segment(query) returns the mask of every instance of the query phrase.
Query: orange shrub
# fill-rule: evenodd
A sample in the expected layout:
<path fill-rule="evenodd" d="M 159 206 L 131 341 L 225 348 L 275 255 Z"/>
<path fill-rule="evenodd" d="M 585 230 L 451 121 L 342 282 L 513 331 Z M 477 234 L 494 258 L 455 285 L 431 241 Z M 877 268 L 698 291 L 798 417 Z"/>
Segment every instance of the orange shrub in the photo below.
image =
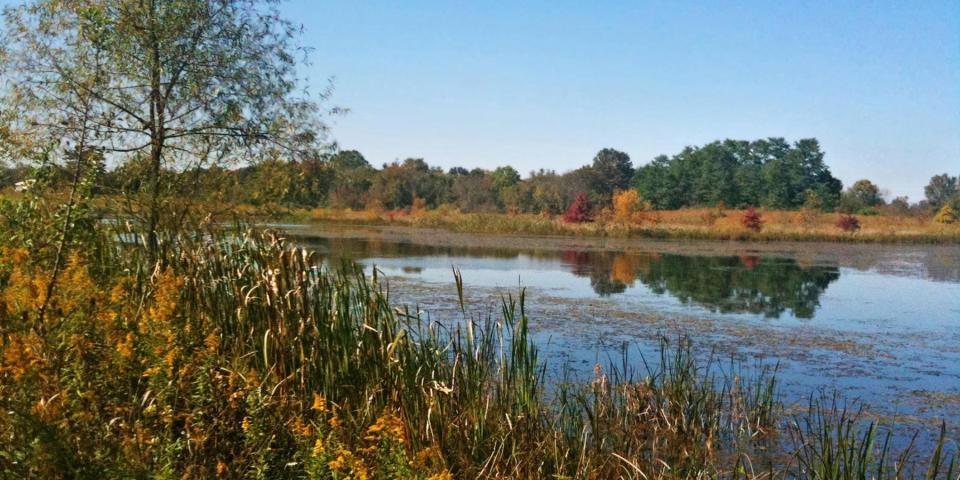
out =
<path fill-rule="evenodd" d="M 638 191 L 631 189 L 626 190 L 619 190 L 614 193 L 613 198 L 614 215 L 617 221 L 623 222 L 627 222 L 631 221 L 640 209 L 640 197 Z"/>

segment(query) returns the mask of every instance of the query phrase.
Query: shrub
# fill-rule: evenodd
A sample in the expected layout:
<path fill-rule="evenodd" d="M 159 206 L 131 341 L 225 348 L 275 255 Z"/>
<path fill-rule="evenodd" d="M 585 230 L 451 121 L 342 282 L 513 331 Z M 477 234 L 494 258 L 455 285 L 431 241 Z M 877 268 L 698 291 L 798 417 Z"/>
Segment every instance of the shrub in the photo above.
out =
<path fill-rule="evenodd" d="M 724 211 L 723 205 L 721 204 L 714 208 L 709 209 L 704 212 L 700 217 L 702 222 L 707 225 L 715 225 L 718 220 L 726 217 L 726 213 Z"/>
<path fill-rule="evenodd" d="M 820 215 L 820 211 L 812 208 L 804 207 L 799 211 L 799 219 L 801 224 L 804 228 L 809 229 L 814 227 Z"/>
<path fill-rule="evenodd" d="M 937 213 L 934 217 L 934 222 L 944 224 L 950 224 L 955 222 L 958 218 L 957 212 L 953 208 L 950 204 L 945 204 Z"/>
<path fill-rule="evenodd" d="M 427 210 L 427 204 L 425 199 L 421 197 L 414 195 L 412 204 L 410 208 L 411 214 L 421 214 Z"/>
<path fill-rule="evenodd" d="M 640 198 L 639 194 L 636 190 L 630 189 L 628 190 L 619 190 L 614 193 L 613 199 L 614 215 L 617 221 L 623 222 L 627 222 L 631 221 L 640 209 Z"/>
<path fill-rule="evenodd" d="M 563 220 L 567 223 L 581 223 L 593 221 L 593 217 L 591 210 L 586 194 L 582 192 L 576 193 L 576 195 L 574 200 L 563 215 Z"/>
<path fill-rule="evenodd" d="M 852 215 L 847 214 L 845 215 L 841 215 L 836 223 L 836 227 L 846 232 L 850 232 L 850 233 L 858 231 L 861 227 L 860 222 L 856 217 Z"/>
<path fill-rule="evenodd" d="M 745 212 L 741 220 L 742 225 L 747 229 L 758 233 L 762 228 L 764 221 L 762 218 L 760 213 L 753 207 L 749 207 Z"/>

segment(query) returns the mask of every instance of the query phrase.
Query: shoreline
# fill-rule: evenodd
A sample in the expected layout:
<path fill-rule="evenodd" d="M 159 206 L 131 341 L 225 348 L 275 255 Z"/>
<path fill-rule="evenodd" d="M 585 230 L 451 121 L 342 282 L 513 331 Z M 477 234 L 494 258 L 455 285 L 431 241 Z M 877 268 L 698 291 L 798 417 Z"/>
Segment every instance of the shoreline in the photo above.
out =
<path fill-rule="evenodd" d="M 703 256 L 731 256 L 754 255 L 793 258 L 807 265 L 836 265 L 862 270 L 873 269 L 894 274 L 911 276 L 912 272 L 903 272 L 899 260 L 906 253 L 910 255 L 924 255 L 934 265 L 960 265 L 960 249 L 951 244 L 859 244 L 828 242 L 763 242 L 696 240 L 687 239 L 675 240 L 632 238 L 584 237 L 497 233 L 467 233 L 399 225 L 364 225 L 330 222 L 314 223 L 263 223 L 259 225 L 280 230 L 293 241 L 318 236 L 343 240 L 372 240 L 389 243 L 406 243 L 441 248 L 453 248 L 510 254 L 538 252 L 552 254 L 565 251 L 587 251 L 632 254 L 655 253 Z M 939 269 L 936 278 L 960 279 L 960 269 Z"/>
<path fill-rule="evenodd" d="M 960 245 L 960 224 L 942 225 L 912 217 L 858 216 L 864 227 L 859 231 L 847 234 L 832 226 L 839 214 L 817 214 L 816 224 L 808 227 L 796 226 L 803 212 L 775 211 L 765 213 L 769 226 L 758 232 L 748 231 L 739 225 L 739 215 L 734 211 L 719 213 L 709 208 L 662 212 L 667 219 L 641 223 L 604 221 L 577 224 L 563 223 L 560 219 L 531 214 L 465 213 L 433 210 L 415 213 L 315 209 L 310 211 L 290 211 L 267 217 L 266 223 L 280 223 L 393 227 L 466 234 L 503 235 L 520 237 L 604 240 L 689 241 L 733 242 L 754 245 L 785 243 L 806 243 L 902 245 Z"/>

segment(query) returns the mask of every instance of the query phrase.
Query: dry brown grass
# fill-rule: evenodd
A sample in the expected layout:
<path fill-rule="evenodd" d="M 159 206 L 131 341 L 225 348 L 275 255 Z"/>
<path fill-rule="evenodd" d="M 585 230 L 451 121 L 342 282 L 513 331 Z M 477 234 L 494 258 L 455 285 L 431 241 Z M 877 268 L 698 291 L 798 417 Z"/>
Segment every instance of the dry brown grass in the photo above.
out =
<path fill-rule="evenodd" d="M 291 212 L 291 218 L 300 221 L 312 221 L 369 224 L 395 224 L 404 226 L 438 228 L 461 232 L 482 233 L 505 233 L 592 236 L 712 239 L 724 240 L 789 241 L 816 241 L 914 243 L 960 243 L 960 222 L 947 225 L 934 222 L 929 217 L 886 214 L 857 217 L 862 227 L 854 233 L 845 232 L 835 225 L 842 214 L 807 211 L 782 211 L 760 210 L 764 227 L 758 232 L 749 231 L 742 224 L 743 210 L 708 208 L 695 208 L 667 211 L 647 211 L 636 214 L 631 222 L 616 221 L 612 214 L 600 214 L 595 222 L 579 224 L 564 223 L 559 216 L 525 214 L 466 213 L 450 208 L 413 212 L 400 210 L 388 211 L 358 211 L 321 208 L 308 211 Z"/>

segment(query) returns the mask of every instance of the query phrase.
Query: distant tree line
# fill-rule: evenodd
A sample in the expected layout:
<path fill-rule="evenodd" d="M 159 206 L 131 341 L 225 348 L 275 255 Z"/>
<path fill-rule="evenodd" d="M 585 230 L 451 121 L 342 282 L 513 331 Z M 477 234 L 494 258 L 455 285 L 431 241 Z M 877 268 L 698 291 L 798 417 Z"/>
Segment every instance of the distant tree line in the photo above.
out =
<path fill-rule="evenodd" d="M 193 190 L 209 192 L 210 199 L 227 204 L 273 205 L 386 210 L 451 206 L 465 212 L 513 212 L 562 214 L 581 195 L 594 211 L 613 207 L 615 192 L 629 192 L 629 202 L 653 209 L 673 209 L 689 207 L 709 207 L 791 209 L 808 208 L 870 215 L 882 207 L 899 213 L 936 211 L 945 205 L 960 208 L 959 178 L 945 174 L 934 176 L 926 188 L 926 199 L 913 205 L 904 196 L 886 202 L 879 187 L 869 180 L 859 180 L 844 191 L 842 182 L 831 174 L 817 139 L 802 139 L 791 144 L 782 138 L 769 138 L 751 141 L 725 140 L 686 148 L 671 157 L 663 155 L 635 169 L 628 154 L 607 147 L 596 154 L 591 163 L 564 173 L 543 169 L 530 172 L 525 179 L 511 165 L 490 169 L 454 167 L 447 170 L 431 166 L 421 158 L 410 158 L 375 167 L 358 151 L 348 150 L 296 161 L 272 159 L 239 168 L 214 167 L 165 174 L 181 177 L 175 184 L 189 183 L 203 186 Z M 101 174 L 97 184 L 100 191 L 130 194 L 147 187 L 143 182 L 145 164 L 130 162 Z M 26 177 L 29 171 L 22 168 L 4 168 L 0 170 L 0 189 Z M 69 174 L 60 172 L 65 181 Z"/>
<path fill-rule="evenodd" d="M 655 207 L 662 209 L 674 209 L 683 207 L 724 205 L 732 207 L 759 206 L 780 209 L 798 208 L 809 202 L 818 202 L 821 208 L 831 210 L 838 205 L 842 188 L 842 182 L 834 177 L 824 162 L 824 155 L 816 138 L 799 140 L 792 145 L 780 137 L 751 141 L 726 140 L 714 142 L 701 147 L 688 147 L 672 157 L 660 156 L 638 170 L 633 181 L 641 195 Z"/>

